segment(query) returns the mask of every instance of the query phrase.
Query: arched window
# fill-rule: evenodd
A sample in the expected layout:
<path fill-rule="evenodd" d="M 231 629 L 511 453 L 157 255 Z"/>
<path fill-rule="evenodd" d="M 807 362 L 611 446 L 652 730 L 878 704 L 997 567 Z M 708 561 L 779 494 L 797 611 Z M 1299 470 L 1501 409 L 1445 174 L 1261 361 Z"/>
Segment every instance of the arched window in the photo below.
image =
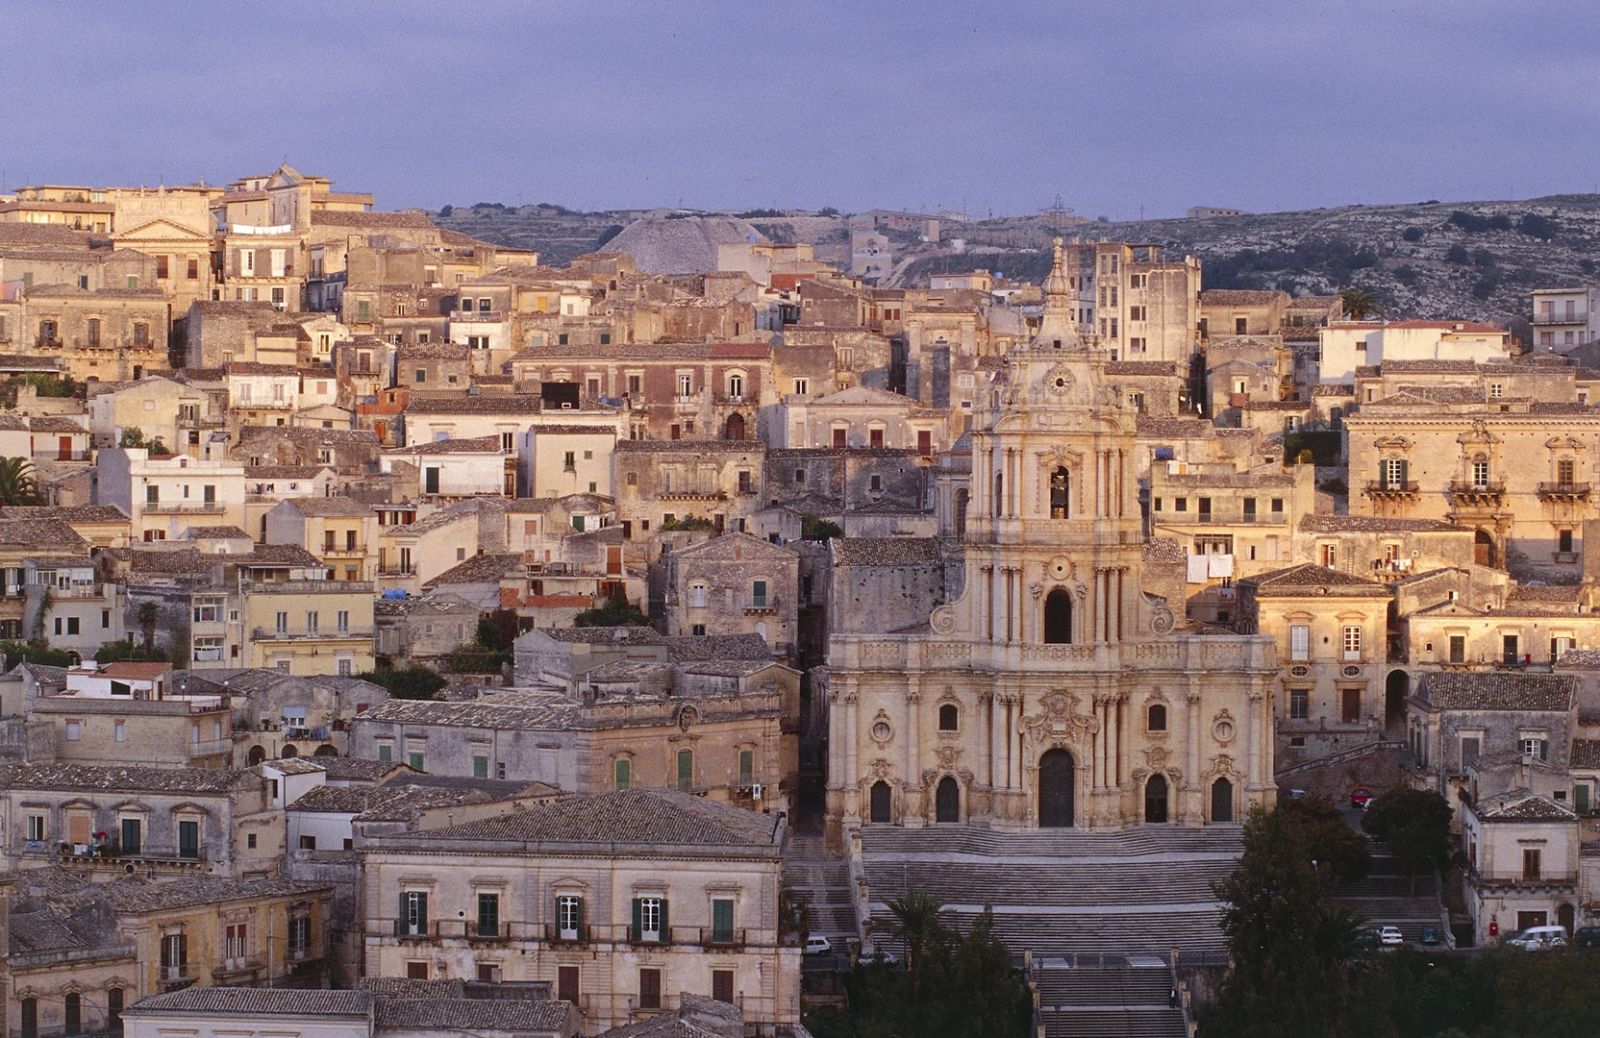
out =
<path fill-rule="evenodd" d="M 1165 706 L 1160 704 L 1153 704 L 1147 710 L 1147 730 L 1153 732 L 1167 731 L 1167 711 Z"/>
<path fill-rule="evenodd" d="M 953 704 L 944 704 L 939 707 L 938 718 L 938 727 L 940 731 L 958 731 L 958 708 Z"/>
<path fill-rule="evenodd" d="M 1066 589 L 1058 587 L 1052 590 L 1045 600 L 1044 609 L 1044 642 L 1048 644 L 1070 644 L 1072 640 L 1072 607 L 1070 594 Z"/>
<path fill-rule="evenodd" d="M 1002 473 L 996 472 L 994 476 L 994 489 L 992 511 L 993 517 L 1000 517 L 1003 513 L 1003 486 L 1004 478 Z"/>
<path fill-rule="evenodd" d="M 1050 518 L 1055 519 L 1069 519 L 1070 501 L 1070 473 L 1064 465 L 1053 470 L 1050 479 Z"/>
<path fill-rule="evenodd" d="M 742 399 L 744 392 L 744 375 L 741 373 L 733 373 L 728 376 L 727 382 L 728 396 L 733 400 L 737 401 Z"/>
<path fill-rule="evenodd" d="M 746 439 L 746 424 L 743 416 L 736 413 L 729 416 L 725 424 L 724 439 L 733 441 Z"/>
<path fill-rule="evenodd" d="M 891 822 L 891 809 L 892 795 L 890 787 L 887 782 L 880 780 L 872 786 L 870 792 L 869 821 L 873 823 L 886 824 Z"/>

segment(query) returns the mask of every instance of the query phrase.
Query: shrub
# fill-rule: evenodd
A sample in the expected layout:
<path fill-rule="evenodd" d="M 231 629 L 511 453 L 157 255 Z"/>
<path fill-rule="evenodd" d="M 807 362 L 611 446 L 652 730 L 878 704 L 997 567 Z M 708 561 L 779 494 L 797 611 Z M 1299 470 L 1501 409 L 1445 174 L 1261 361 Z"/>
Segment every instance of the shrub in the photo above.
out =
<path fill-rule="evenodd" d="M 394 699 L 429 700 L 436 698 L 436 693 L 446 685 L 445 679 L 430 669 L 414 665 L 405 668 L 368 672 L 357 675 L 357 677 L 383 687 Z"/>
<path fill-rule="evenodd" d="M 1455 243 L 1450 246 L 1445 255 L 1445 259 L 1449 262 L 1461 265 L 1464 265 L 1470 262 L 1470 253 L 1462 243 Z"/>
<path fill-rule="evenodd" d="M 1403 240 L 1413 243 L 1421 241 L 1424 236 L 1424 231 L 1419 227 L 1408 227 L 1402 233 Z"/>
<path fill-rule="evenodd" d="M 1552 219 L 1535 213 L 1527 213 L 1520 218 L 1517 224 L 1517 229 L 1520 233 L 1547 241 L 1553 238 L 1557 232 L 1558 226 Z"/>

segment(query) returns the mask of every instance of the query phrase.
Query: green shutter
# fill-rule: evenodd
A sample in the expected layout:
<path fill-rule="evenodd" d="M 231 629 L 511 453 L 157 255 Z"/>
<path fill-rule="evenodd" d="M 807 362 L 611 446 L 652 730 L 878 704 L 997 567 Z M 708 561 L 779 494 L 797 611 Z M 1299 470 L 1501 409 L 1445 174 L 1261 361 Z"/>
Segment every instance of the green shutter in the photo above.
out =
<path fill-rule="evenodd" d="M 1403 489 L 1405 484 L 1409 481 L 1409 462 L 1405 459 L 1401 459 L 1399 467 L 1399 472 L 1401 488 Z"/>
<path fill-rule="evenodd" d="M 419 929 L 425 933 L 428 927 L 428 896 L 425 892 L 416 894 L 417 906 L 417 914 Z"/>
<path fill-rule="evenodd" d="M 578 935 L 580 939 L 584 936 L 584 903 L 582 898 L 576 899 L 575 922 Z"/>
<path fill-rule="evenodd" d="M 668 918 L 668 901 L 664 898 L 660 900 L 660 935 L 662 943 L 670 943 L 670 932 Z"/>
<path fill-rule="evenodd" d="M 1574 785 L 1574 803 L 1576 810 L 1580 813 L 1586 813 L 1589 809 L 1589 784 L 1581 782 Z"/>
<path fill-rule="evenodd" d="M 478 894 L 478 920 L 477 927 L 479 936 L 493 936 L 498 935 L 498 899 L 496 894 Z"/>
<path fill-rule="evenodd" d="M 677 754 L 677 784 L 680 789 L 690 789 L 693 785 L 693 752 L 689 750 L 680 750 Z"/>
<path fill-rule="evenodd" d="M 632 940 L 637 941 L 641 940 L 642 936 L 642 900 L 635 897 L 632 901 L 632 915 L 631 936 Z"/>
<path fill-rule="evenodd" d="M 714 899 L 713 904 L 713 935 L 716 940 L 727 941 L 732 939 L 733 925 L 733 914 L 734 904 L 732 900 L 724 899 Z"/>
<path fill-rule="evenodd" d="M 753 750 L 741 750 L 739 754 L 739 768 L 740 780 L 742 784 L 751 784 L 753 777 Z"/>

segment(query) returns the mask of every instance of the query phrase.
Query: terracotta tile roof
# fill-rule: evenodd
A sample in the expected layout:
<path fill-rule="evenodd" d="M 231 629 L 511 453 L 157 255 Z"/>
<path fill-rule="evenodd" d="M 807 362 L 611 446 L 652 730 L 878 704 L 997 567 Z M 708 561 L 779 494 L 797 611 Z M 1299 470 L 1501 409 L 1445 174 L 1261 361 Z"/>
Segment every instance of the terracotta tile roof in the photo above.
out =
<path fill-rule="evenodd" d="M 769 664 L 773 659 L 772 649 L 759 634 L 745 634 L 688 636 L 672 636 L 664 638 L 669 660 L 675 663 L 686 663 L 710 661 L 757 661 Z"/>
<path fill-rule="evenodd" d="M 778 850 L 775 818 L 677 791 L 632 789 L 589 795 L 576 795 L 504 816 L 476 820 L 440 829 L 419 831 L 395 838 L 399 841 L 430 844 L 499 841 L 532 843 L 660 844 L 701 847 L 745 847 Z"/>
<path fill-rule="evenodd" d="M 114 505 L 49 506 L 14 506 L 0 506 L 0 519 L 19 519 L 23 518 L 60 520 L 67 523 L 130 522 L 129 517 Z"/>
<path fill-rule="evenodd" d="M 80 536 L 65 522 L 56 518 L 0 518 L 0 546 L 40 547 L 55 551 L 75 551 L 87 550 L 89 543 Z"/>
<path fill-rule="evenodd" d="M 481 453 L 504 454 L 504 449 L 500 436 L 493 434 L 478 437 L 429 441 L 403 447 L 385 449 L 384 453 L 392 456 L 417 455 L 424 455 L 428 456 L 461 453 Z"/>
<path fill-rule="evenodd" d="M 0 788 L 15 789 L 166 792 L 197 794 L 212 793 L 225 794 L 235 789 L 247 772 L 231 769 L 179 767 L 108 766 L 56 762 L 0 765 Z"/>
<path fill-rule="evenodd" d="M 1517 788 L 1481 798 L 1471 809 L 1482 821 L 1489 822 L 1545 821 L 1554 822 L 1566 822 L 1575 821 L 1577 816 L 1572 810 L 1526 788 Z"/>
<path fill-rule="evenodd" d="M 287 810 L 293 812 L 349 814 L 368 820 L 391 820 L 408 818 L 413 810 L 430 807 L 487 802 L 495 798 L 487 793 L 469 788 L 429 787 L 396 781 L 381 785 L 319 786 L 308 791 L 288 806 Z"/>
<path fill-rule="evenodd" d="M 146 1013 L 177 1013 L 209 1015 L 271 1016 L 297 1019 L 315 1017 L 366 1017 L 372 1008 L 373 996 L 365 990 L 334 990 L 193 986 L 144 998 L 123 1010 L 124 1015 L 137 1017 Z"/>
<path fill-rule="evenodd" d="M 1106 374 L 1123 375 L 1176 376 L 1176 364 L 1172 362 L 1122 360 L 1108 362 L 1104 369 Z"/>
<path fill-rule="evenodd" d="M 710 454 L 764 453 L 767 446 L 760 440 L 642 440 L 624 439 L 617 442 L 615 449 L 618 454 L 639 453 L 685 453 Z"/>
<path fill-rule="evenodd" d="M 1299 526 L 1302 531 L 1335 533 L 1340 532 L 1464 532 L 1464 528 L 1455 526 L 1438 520 L 1326 514 L 1314 514 L 1301 517 Z"/>
<path fill-rule="evenodd" d="M 508 574 L 519 571 L 523 565 L 522 557 L 515 553 L 488 553 L 467 559 L 429 581 L 426 586 L 430 589 L 448 585 L 490 582 L 497 582 Z M 461 517 L 453 515 L 452 519 Z"/>
<path fill-rule="evenodd" d="M 937 539 L 900 537 L 877 538 L 834 538 L 831 542 L 835 565 L 876 566 L 939 565 L 943 562 Z"/>
<path fill-rule="evenodd" d="M 427 1030 L 433 1033 L 459 1034 L 489 1031 L 518 1033 L 551 1031 L 564 1032 L 570 1023 L 573 1011 L 572 1004 L 565 1001 L 503 998 L 423 999 L 379 998 L 375 1004 L 374 1025 L 379 1030 Z"/>
<path fill-rule="evenodd" d="M 1200 303 L 1203 307 L 1207 305 L 1226 306 L 1264 305 L 1280 301 L 1288 303 L 1290 298 L 1288 293 L 1274 290 L 1243 290 L 1207 289 L 1200 292 Z"/>
<path fill-rule="evenodd" d="M 363 517 L 375 515 L 371 506 L 348 497 L 334 497 L 293 497 L 285 498 L 284 502 L 305 516 L 330 517 Z"/>
<path fill-rule="evenodd" d="M 335 226 L 374 229 L 397 228 L 424 229 L 434 229 L 434 225 L 421 210 L 409 210 L 394 212 L 353 211 L 333 210 L 316 210 L 311 213 L 312 226 Z"/>
<path fill-rule="evenodd" d="M 1581 768 L 1600 769 L 1600 739 L 1573 739 L 1569 764 L 1571 768 Z"/>
<path fill-rule="evenodd" d="M 1389 597 L 1390 591 L 1387 585 L 1336 570 L 1308 563 L 1268 572 L 1240 580 L 1238 584 L 1254 586 L 1258 597 L 1288 596 L 1299 597 L 1310 595 Z"/>
<path fill-rule="evenodd" d="M 408 700 L 389 699 L 356 718 L 354 724 L 389 724 L 476 728 L 495 730 L 562 730 L 577 727 L 582 710 L 581 704 L 557 694 L 542 696 L 529 695 L 461 701 Z"/>
<path fill-rule="evenodd" d="M 1510 710 L 1564 712 L 1569 710 L 1577 680 L 1567 674 L 1536 674 L 1516 672 L 1483 672 L 1441 671 L 1424 674 L 1419 685 L 1418 697 L 1441 710 Z"/>

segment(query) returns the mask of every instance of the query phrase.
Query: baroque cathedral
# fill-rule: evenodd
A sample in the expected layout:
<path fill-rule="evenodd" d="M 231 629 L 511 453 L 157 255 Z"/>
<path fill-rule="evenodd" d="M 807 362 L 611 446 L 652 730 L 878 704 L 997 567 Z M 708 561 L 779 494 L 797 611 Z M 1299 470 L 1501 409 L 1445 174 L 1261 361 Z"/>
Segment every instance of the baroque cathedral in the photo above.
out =
<path fill-rule="evenodd" d="M 1271 638 L 1185 631 L 1181 581 L 1159 580 L 1162 546 L 1146 543 L 1140 511 L 1135 407 L 1119 386 L 1111 352 L 1079 337 L 1059 238 L 1038 336 L 1006 357 L 972 433 L 972 466 L 963 538 L 965 578 L 961 598 L 933 610 L 927 625 L 903 633 L 835 635 L 830 644 L 827 820 L 834 833 L 871 823 L 914 827 L 957 822 L 1011 831 L 1050 827 L 1118 828 L 1149 824 L 1199 825 L 1241 821 L 1248 808 L 1274 800 L 1272 686 L 1277 671 Z"/>

